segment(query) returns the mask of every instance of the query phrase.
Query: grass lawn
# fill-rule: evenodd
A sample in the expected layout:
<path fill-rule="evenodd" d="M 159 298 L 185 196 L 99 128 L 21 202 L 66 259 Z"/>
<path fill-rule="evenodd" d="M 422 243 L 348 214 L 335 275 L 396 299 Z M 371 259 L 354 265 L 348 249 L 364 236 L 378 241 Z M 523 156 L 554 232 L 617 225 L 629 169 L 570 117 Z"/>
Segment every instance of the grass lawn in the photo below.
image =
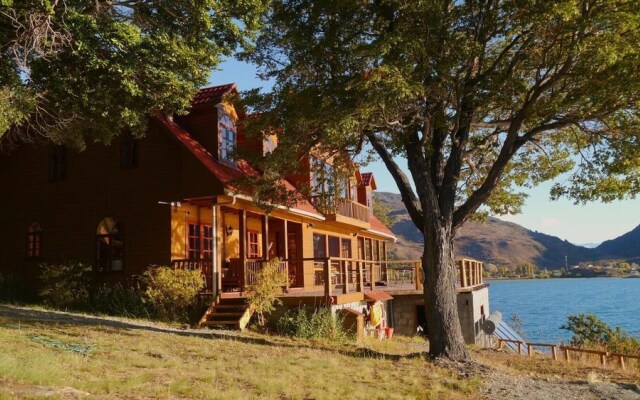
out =
<path fill-rule="evenodd" d="M 365 342 L 366 351 L 352 344 L 339 345 L 323 342 L 298 341 L 253 334 L 242 334 L 236 339 L 180 335 L 143 328 L 101 325 L 95 322 L 83 324 L 34 318 L 28 319 L 0 316 L 0 398 L 38 397 L 47 391 L 60 398 L 72 398 L 88 394 L 92 397 L 245 399 L 249 398 L 322 399 L 382 399 L 433 398 L 451 399 L 472 397 L 479 385 L 479 379 L 465 379 L 450 371 L 425 360 L 422 355 L 411 354 L 413 349 L 420 349 L 420 343 L 413 340 L 400 338 L 382 344 L 373 340 Z"/>

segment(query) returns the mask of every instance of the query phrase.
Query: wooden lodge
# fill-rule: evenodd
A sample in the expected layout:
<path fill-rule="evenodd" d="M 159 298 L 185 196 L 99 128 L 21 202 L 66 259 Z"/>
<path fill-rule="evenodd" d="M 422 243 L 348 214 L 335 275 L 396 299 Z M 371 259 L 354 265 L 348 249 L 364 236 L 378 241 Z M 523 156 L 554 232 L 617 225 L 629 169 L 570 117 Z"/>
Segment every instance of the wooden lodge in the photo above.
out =
<path fill-rule="evenodd" d="M 141 139 L 121 134 L 109 144 L 89 143 L 82 152 L 49 143 L 25 144 L 0 154 L 0 184 L 4 191 L 0 199 L 0 274 L 26 292 L 37 289 L 38 264 L 75 260 L 94 265 L 105 282 L 120 281 L 142 273 L 149 267 L 165 265 L 202 271 L 205 283 L 202 294 L 212 296 L 213 306 L 203 318 L 203 324 L 239 324 L 246 309 L 233 316 L 215 309 L 227 301 L 227 311 L 252 283 L 265 260 L 278 258 L 289 279 L 284 298 L 285 304 L 330 304 L 335 307 L 359 309 L 369 300 L 389 300 L 409 295 L 413 318 L 411 322 L 403 305 L 397 305 L 397 313 L 389 312 L 389 322 L 408 332 L 418 327 L 422 273 L 419 261 L 388 261 L 386 248 L 396 237 L 372 212 L 372 195 L 377 185 L 372 174 L 358 171 L 339 185 L 340 191 L 328 206 L 318 207 L 314 197 L 298 201 L 293 207 L 277 207 L 268 215 L 254 204 L 251 194 L 236 185 L 238 179 L 257 172 L 246 162 L 232 158 L 237 145 L 267 154 L 278 143 L 275 137 L 259 143 L 246 138 L 236 128 L 237 113 L 224 100 L 225 95 L 237 91 L 234 84 L 204 88 L 194 97 L 189 115 L 176 117 L 157 114 L 150 119 L 148 133 Z M 324 163 L 324 170 L 331 171 L 330 161 L 309 155 L 302 160 L 297 175 L 280 183 L 293 190 L 308 185 L 313 193 L 320 194 L 327 190 L 326 184 L 314 174 L 313 163 Z M 481 262 L 459 261 L 459 296 L 484 290 Z"/>

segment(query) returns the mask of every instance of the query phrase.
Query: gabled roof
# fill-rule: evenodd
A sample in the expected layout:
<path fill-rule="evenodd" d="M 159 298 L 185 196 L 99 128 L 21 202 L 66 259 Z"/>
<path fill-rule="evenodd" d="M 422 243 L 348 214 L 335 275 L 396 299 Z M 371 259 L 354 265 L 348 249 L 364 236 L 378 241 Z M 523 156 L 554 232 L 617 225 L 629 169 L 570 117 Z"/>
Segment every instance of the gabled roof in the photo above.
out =
<path fill-rule="evenodd" d="M 373 190 L 377 189 L 374 177 L 373 178 L 373 173 L 369 172 L 364 172 L 366 173 L 360 173 L 360 185 L 365 186 L 371 186 Z"/>
<path fill-rule="evenodd" d="M 238 180 L 244 177 L 255 177 L 260 174 L 246 162 L 241 160 L 236 163 L 237 168 L 226 165 L 217 161 L 215 157 L 208 151 L 181 126 L 170 118 L 160 113 L 156 113 L 156 117 L 169 132 L 204 166 L 230 191 L 237 192 L 250 196 L 252 194 L 234 185 L 234 181 Z M 321 215 L 309 201 L 301 200 L 295 204 L 294 208 L 313 214 Z M 289 182 L 281 179 L 280 184 L 286 187 L 287 190 L 295 191 L 295 187 Z"/>
<path fill-rule="evenodd" d="M 235 83 L 226 84 L 220 85 L 203 88 L 198 91 L 190 103 L 194 106 L 209 104 L 217 104 L 221 102 L 225 94 L 237 93 L 237 88 Z"/>

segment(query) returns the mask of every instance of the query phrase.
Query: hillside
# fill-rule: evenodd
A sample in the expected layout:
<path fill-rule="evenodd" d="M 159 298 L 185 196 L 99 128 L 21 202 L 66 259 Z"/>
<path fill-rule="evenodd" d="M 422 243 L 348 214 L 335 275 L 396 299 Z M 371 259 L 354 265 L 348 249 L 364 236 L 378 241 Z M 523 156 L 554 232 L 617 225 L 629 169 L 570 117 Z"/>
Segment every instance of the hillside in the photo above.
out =
<path fill-rule="evenodd" d="M 603 242 L 597 249 L 603 253 L 616 255 L 621 258 L 636 258 L 640 257 L 640 224 L 635 229 L 617 238 Z"/>
<path fill-rule="evenodd" d="M 606 255 L 600 248 L 590 249 L 576 245 L 556 237 L 529 230 L 517 224 L 503 221 L 496 218 L 490 218 L 486 223 L 472 222 L 465 224 L 458 234 L 455 242 L 456 254 L 475 258 L 498 265 L 516 265 L 526 262 L 530 262 L 542 268 L 557 269 L 565 267 L 565 255 L 570 266 L 583 261 L 593 261 L 611 257 Z M 394 248 L 398 258 L 412 258 L 420 256 L 421 248 L 421 234 L 411 222 L 398 194 L 381 192 L 377 194 L 378 200 L 392 210 L 390 214 L 394 221 L 391 230 L 401 237 L 400 242 Z"/>

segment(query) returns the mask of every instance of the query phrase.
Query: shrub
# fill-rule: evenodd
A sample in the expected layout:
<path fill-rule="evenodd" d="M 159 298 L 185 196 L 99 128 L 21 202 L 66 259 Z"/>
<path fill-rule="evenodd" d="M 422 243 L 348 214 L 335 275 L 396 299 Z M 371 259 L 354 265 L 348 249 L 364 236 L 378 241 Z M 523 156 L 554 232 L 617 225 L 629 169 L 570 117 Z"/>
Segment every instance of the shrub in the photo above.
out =
<path fill-rule="evenodd" d="M 194 270 L 173 269 L 166 267 L 158 267 L 147 270 L 143 275 L 143 282 L 146 287 L 145 292 L 145 300 L 152 305 L 158 316 L 164 319 L 173 319 L 184 321 L 188 320 L 188 309 L 194 302 L 199 291 L 202 289 L 204 282 L 200 271 Z"/>
<path fill-rule="evenodd" d="M 45 303 L 58 308 L 85 308 L 88 304 L 90 289 L 92 281 L 92 268 L 90 265 L 78 262 L 67 262 L 69 263 L 46 264 L 41 265 L 40 279 L 42 283 L 42 288 L 39 293 Z"/>
<path fill-rule="evenodd" d="M 258 318 L 258 323 L 261 327 L 265 325 L 265 314 L 271 313 L 275 309 L 275 305 L 281 303 L 277 296 L 282 294 L 282 288 L 286 285 L 287 279 L 286 272 L 279 268 L 281 260 L 276 258 L 267 262 L 263 263 L 261 270 L 256 274 L 255 283 L 249 286 L 247 296 L 247 302 L 251 310 L 255 312 Z"/>
<path fill-rule="evenodd" d="M 573 346 L 594 349 L 604 349 L 613 353 L 634 354 L 640 354 L 640 341 L 619 327 L 612 328 L 605 322 L 599 319 L 594 314 L 580 314 L 576 315 L 569 315 L 567 324 L 560 327 L 573 333 L 570 343 Z"/>
<path fill-rule="evenodd" d="M 343 317 L 340 315 L 334 315 L 330 308 L 319 308 L 311 310 L 302 307 L 296 310 L 288 310 L 282 317 L 278 319 L 276 326 L 277 332 L 282 335 L 308 339 L 318 339 L 322 338 L 334 341 L 342 341 L 347 339 L 349 335 L 345 330 L 343 326 Z"/>
<path fill-rule="evenodd" d="M 132 280 L 124 283 L 108 284 L 99 284 L 91 293 L 91 309 L 95 312 L 99 312 L 112 315 L 130 317 L 149 318 L 153 313 L 153 309 L 149 307 L 149 304 L 145 303 L 143 296 L 144 291 L 139 280 Z"/>

